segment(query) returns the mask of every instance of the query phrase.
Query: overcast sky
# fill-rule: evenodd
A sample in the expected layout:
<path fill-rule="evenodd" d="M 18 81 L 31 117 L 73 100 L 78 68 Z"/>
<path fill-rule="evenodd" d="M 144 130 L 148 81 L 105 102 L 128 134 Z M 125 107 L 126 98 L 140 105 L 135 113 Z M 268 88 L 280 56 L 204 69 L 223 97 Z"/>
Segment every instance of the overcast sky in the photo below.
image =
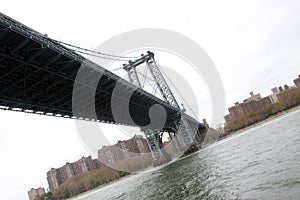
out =
<path fill-rule="evenodd" d="M 139 28 L 162 28 L 172 30 L 183 34 L 195 41 L 206 51 L 216 65 L 224 85 L 227 107 L 248 97 L 250 91 L 259 92 L 264 96 L 270 94 L 270 88 L 286 84 L 291 85 L 300 72 L 300 1 L 260 1 L 242 1 L 238 0 L 216 1 L 187 1 L 183 3 L 174 0 L 156 1 L 117 1 L 113 0 L 104 2 L 96 1 L 62 1 L 54 0 L 50 1 L 34 0 L 19 1 L 13 0 L 0 0 L 0 11 L 5 14 L 42 33 L 48 34 L 49 37 L 90 49 L 94 49 L 104 41 L 117 34 Z M 27 199 L 27 192 L 32 187 L 42 186 L 47 188 L 46 173 L 51 167 L 59 167 L 67 162 L 72 162 L 89 154 L 82 145 L 76 131 L 73 120 L 14 112 L 0 111 L 1 126 L 0 131 L 0 163 L 1 167 L 0 176 L 0 199 Z M 166 60 L 160 64 L 168 65 L 168 61 Z"/>

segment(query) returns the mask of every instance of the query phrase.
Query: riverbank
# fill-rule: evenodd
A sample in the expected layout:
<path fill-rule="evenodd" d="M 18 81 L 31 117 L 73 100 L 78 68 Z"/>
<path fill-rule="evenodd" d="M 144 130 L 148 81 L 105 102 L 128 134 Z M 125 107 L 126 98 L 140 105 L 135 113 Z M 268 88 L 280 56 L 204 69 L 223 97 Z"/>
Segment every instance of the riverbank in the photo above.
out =
<path fill-rule="evenodd" d="M 107 183 L 105 183 L 92 189 L 86 191 L 82 193 L 80 193 L 69 198 L 66 199 L 68 200 L 72 200 L 76 199 L 80 197 L 82 197 L 86 195 L 94 192 L 102 188 L 110 185 L 114 183 L 122 180 L 126 178 L 128 178 L 132 176 L 136 175 L 136 173 L 131 173 L 128 175 L 126 175 L 120 178 L 114 180 Z"/>
<path fill-rule="evenodd" d="M 283 111 L 276 113 L 278 114 L 272 115 L 263 120 L 246 127 L 240 129 L 232 132 L 230 132 L 227 134 L 221 135 L 218 141 L 225 139 L 233 135 L 235 135 L 247 130 L 248 130 L 262 124 L 277 118 L 286 114 L 290 112 L 292 112 L 298 109 L 300 109 L 300 105 L 297 106 Z"/>
<path fill-rule="evenodd" d="M 139 171 L 148 167 L 152 164 L 152 159 L 151 154 L 142 154 L 142 155 L 131 157 L 125 160 L 117 161 L 114 163 L 109 163 L 112 165 L 106 166 L 104 165 L 98 169 L 85 173 L 79 174 L 70 178 L 67 180 L 57 188 L 55 190 L 51 195 L 53 199 L 59 200 L 60 199 L 66 199 L 80 196 L 85 193 L 93 191 L 122 179 L 122 178 L 131 176 L 135 174 Z"/>
<path fill-rule="evenodd" d="M 242 133 L 242 137 L 233 136 L 233 140 L 226 139 L 219 144 L 207 149 L 203 149 L 184 158 L 178 159 L 170 164 L 151 170 L 151 173 L 144 173 L 124 179 L 108 186 L 91 193 L 78 198 L 77 200 L 89 199 L 94 200 L 102 199 L 109 200 L 138 199 L 156 200 L 159 199 L 266 199 L 299 199 L 299 186 L 298 181 L 300 177 L 299 172 L 299 162 L 297 162 L 298 150 L 300 146 L 299 142 L 300 136 L 298 130 L 300 130 L 300 110 L 295 110 L 262 125 L 258 126 L 264 128 L 255 128 Z"/>
<path fill-rule="evenodd" d="M 147 170 L 151 169 L 151 167 L 147 167 L 147 168 L 135 172 L 131 172 L 131 173 L 117 179 L 115 179 L 109 182 L 103 184 L 94 188 L 78 194 L 73 196 L 69 198 L 66 199 L 68 200 L 73 200 L 79 198 L 81 198 L 88 194 L 91 194 L 97 191 L 102 188 L 109 186 L 124 179 L 127 179 L 140 173 Z"/>
<path fill-rule="evenodd" d="M 298 109 L 300 109 L 300 106 L 297 106 L 284 111 L 282 111 L 261 121 L 246 127 L 230 133 L 222 136 L 218 139 L 218 141 L 222 140 L 234 135 L 238 134 L 242 132 L 250 129 L 260 125 L 277 118 L 282 116 L 286 114 L 294 111 Z M 137 173 L 131 173 L 129 174 L 124 175 L 126 176 L 119 177 L 115 177 L 115 179 L 110 181 L 106 183 L 104 183 L 96 187 L 83 192 L 75 195 L 68 199 L 74 199 L 85 196 L 86 195 L 94 192 L 102 188 L 110 185 L 126 178 L 128 178 L 136 174 Z M 190 154 L 196 153 L 197 152 L 192 151 L 194 152 Z M 187 155 L 183 156 L 186 157 L 187 157 Z M 189 153 L 188 155 L 190 155 Z"/>

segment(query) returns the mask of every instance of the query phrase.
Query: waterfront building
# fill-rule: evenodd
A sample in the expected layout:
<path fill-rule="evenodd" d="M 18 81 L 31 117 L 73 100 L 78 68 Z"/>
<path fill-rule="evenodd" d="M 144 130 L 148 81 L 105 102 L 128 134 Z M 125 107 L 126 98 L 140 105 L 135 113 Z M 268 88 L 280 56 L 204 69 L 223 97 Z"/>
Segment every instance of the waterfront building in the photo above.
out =
<path fill-rule="evenodd" d="M 270 105 L 272 105 L 272 101 L 270 97 L 268 96 L 266 97 L 265 97 L 261 99 L 258 101 L 257 102 L 258 107 L 259 109 L 263 109 Z"/>
<path fill-rule="evenodd" d="M 282 106 L 288 108 L 292 106 L 294 102 L 291 102 L 291 98 L 297 91 L 300 87 L 300 75 L 297 76 L 299 77 L 295 79 L 294 82 L 296 86 L 289 86 L 287 85 L 271 88 L 272 94 L 266 97 L 262 98 L 260 94 L 255 94 L 252 92 L 250 92 L 250 97 L 244 100 L 243 103 L 235 103 L 235 105 L 229 108 L 228 107 L 229 114 L 228 114 L 224 116 L 225 120 L 225 125 L 224 129 L 227 130 L 231 130 L 231 126 L 235 119 L 242 118 L 240 117 L 246 116 L 250 113 L 265 109 L 266 108 L 270 105 L 277 103 L 278 103 Z"/>
<path fill-rule="evenodd" d="M 47 179 L 49 186 L 51 192 L 52 192 L 60 185 L 58 181 L 58 173 L 57 169 L 52 168 L 51 170 L 47 172 Z"/>
<path fill-rule="evenodd" d="M 260 97 L 259 100 L 254 100 L 254 99 L 246 101 L 243 101 L 245 102 L 241 104 L 242 112 L 243 110 L 243 115 L 246 115 L 252 112 L 255 112 L 259 110 L 260 109 L 258 103 L 258 101 L 262 100 L 261 99 Z"/>
<path fill-rule="evenodd" d="M 128 140 L 119 140 L 116 144 L 109 146 L 104 146 L 100 149 L 98 151 L 98 159 L 104 163 L 110 163 L 125 159 L 131 157 L 140 155 L 141 153 L 145 153 L 150 152 L 150 150 L 146 140 L 140 135 L 135 135 L 134 137 Z"/>
<path fill-rule="evenodd" d="M 229 108 L 228 109 L 229 112 L 232 117 L 232 119 L 235 119 L 240 117 L 244 114 L 243 113 L 240 103 L 239 105 L 239 102 L 236 102 L 235 105 Z"/>
<path fill-rule="evenodd" d="M 229 113 L 230 114 L 225 116 L 225 120 L 226 124 L 227 124 L 240 117 L 248 115 L 249 113 L 256 112 L 267 107 L 267 106 L 272 104 L 273 101 L 270 96 L 269 96 L 262 98 L 260 94 L 255 94 L 252 92 L 250 92 L 250 97 L 244 100 L 243 99 L 243 103 L 236 102 L 235 105 L 229 108 L 228 109 Z M 274 89 L 274 92 L 278 90 L 276 89 Z M 277 101 L 279 100 L 277 99 L 276 99 Z"/>
<path fill-rule="evenodd" d="M 29 192 L 28 190 L 28 194 L 29 200 L 39 200 L 42 194 L 45 194 L 45 189 L 40 187 L 36 189 L 32 188 Z"/>
<path fill-rule="evenodd" d="M 297 88 L 300 88 L 300 75 L 298 75 L 298 78 L 294 79 L 296 80 L 293 80 Z"/>
<path fill-rule="evenodd" d="M 275 87 L 271 89 L 272 93 L 274 94 L 279 93 L 279 91 L 277 87 Z"/>
<path fill-rule="evenodd" d="M 260 93 L 259 93 L 255 95 L 253 91 L 250 92 L 250 97 L 244 100 L 243 102 L 253 101 L 257 101 L 261 99 L 261 97 Z"/>
<path fill-rule="evenodd" d="M 49 171 L 47 173 L 47 179 L 49 186 L 51 192 L 52 192 L 60 185 L 70 178 L 78 174 L 84 173 L 87 172 L 92 171 L 101 167 L 103 165 L 96 159 L 92 159 L 91 156 L 85 157 L 83 156 L 82 158 L 77 161 L 73 163 L 67 163 L 63 166 L 57 169 L 53 168 Z"/>
<path fill-rule="evenodd" d="M 104 146 L 99 150 L 98 151 L 98 159 L 105 164 L 106 163 L 110 163 L 124 159 L 125 157 L 123 152 L 122 149 L 115 145 L 111 145 L 113 146 Z"/>
<path fill-rule="evenodd" d="M 294 103 L 290 100 L 291 98 L 291 94 L 292 96 L 294 92 L 298 90 L 298 88 L 294 87 L 290 87 L 288 90 L 281 93 L 277 94 L 277 97 L 280 103 L 285 106 L 289 107 Z"/>
<path fill-rule="evenodd" d="M 278 93 L 274 93 L 268 96 L 270 99 L 272 103 L 273 104 L 279 102 L 279 100 L 277 96 Z"/>
<path fill-rule="evenodd" d="M 225 120 L 225 123 L 228 124 L 232 122 L 232 116 L 229 114 L 228 114 L 224 116 Z"/>
<path fill-rule="evenodd" d="M 126 152 L 130 152 L 129 153 L 127 157 L 135 156 L 141 153 L 146 153 L 150 151 L 146 140 L 140 135 L 135 135 L 134 137 L 128 140 L 117 141 L 119 142 L 116 145 L 122 149 L 128 151 Z"/>

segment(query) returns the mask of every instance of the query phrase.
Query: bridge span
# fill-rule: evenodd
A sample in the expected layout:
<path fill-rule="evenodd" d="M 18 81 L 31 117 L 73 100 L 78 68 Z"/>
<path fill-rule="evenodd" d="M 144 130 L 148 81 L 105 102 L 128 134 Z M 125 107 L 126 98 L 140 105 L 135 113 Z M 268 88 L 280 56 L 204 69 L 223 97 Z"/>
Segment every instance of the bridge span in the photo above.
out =
<path fill-rule="evenodd" d="M 133 82 L 129 82 L 98 65 L 92 62 L 86 58 L 54 40 L 1 13 L 0 14 L 0 109 L 77 119 L 132 126 L 143 127 L 147 126 L 151 121 L 149 114 L 149 110 L 153 105 L 157 104 L 163 107 L 166 114 L 166 122 L 160 130 L 148 129 L 144 131 L 154 159 L 158 161 L 161 157 L 165 157 L 164 152 L 160 151 L 162 143 L 160 133 L 165 132 L 169 132 L 182 137 L 184 146 L 188 146 L 195 142 L 200 143 L 202 142 L 200 135 L 205 134 L 207 127 L 193 118 L 184 113 L 175 103 L 166 98 L 165 101 L 158 98 L 145 91 Z M 126 99 L 125 96 L 131 94 L 130 100 L 128 106 L 131 119 L 124 117 L 115 118 L 112 108 L 112 99 L 114 99 L 115 110 L 122 110 Z M 114 90 L 117 83 L 120 91 L 116 96 Z M 75 92 L 81 95 L 74 95 L 74 85 L 78 85 Z M 85 75 L 78 78 L 78 71 Z M 92 98 L 95 104 L 90 104 Z M 190 139 L 183 139 L 187 137 L 188 135 Z M 162 112 L 159 109 L 155 112 Z M 155 58 L 151 57 L 148 61 Z"/>

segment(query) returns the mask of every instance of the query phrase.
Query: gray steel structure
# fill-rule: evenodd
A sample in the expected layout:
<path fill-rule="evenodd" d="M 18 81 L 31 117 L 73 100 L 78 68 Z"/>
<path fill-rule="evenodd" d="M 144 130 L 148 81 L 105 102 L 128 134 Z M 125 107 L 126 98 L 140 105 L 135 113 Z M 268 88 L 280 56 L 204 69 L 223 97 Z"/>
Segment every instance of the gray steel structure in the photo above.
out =
<path fill-rule="evenodd" d="M 151 120 L 148 114 L 149 110 L 153 105 L 158 104 L 162 106 L 167 114 L 167 118 L 163 127 L 160 131 L 176 133 L 181 129 L 182 116 L 185 115 L 167 94 L 166 102 L 154 96 L 96 64 L 70 49 L 60 44 L 56 41 L 1 13 L 0 14 L 0 109 L 9 110 L 61 117 L 78 119 L 133 126 L 143 127 L 149 124 Z M 116 120 L 113 115 L 111 103 L 113 98 L 120 102 L 124 102 L 122 94 L 132 94 L 128 106 L 131 119 L 121 118 Z M 189 123 L 195 124 L 199 133 L 205 132 L 206 128 L 203 124 L 192 118 L 188 118 Z M 95 91 L 94 96 L 95 106 L 90 106 L 90 98 L 84 98 L 89 95 L 87 89 Z M 82 94 L 77 97 L 74 102 L 73 90 L 75 84 L 80 85 L 78 93 Z M 113 92 L 117 82 L 120 86 L 119 88 L 122 93 L 118 96 L 114 96 Z M 86 75 L 79 80 L 75 79 L 78 73 L 83 67 Z M 74 112 L 73 107 L 79 108 L 79 112 Z M 162 84 L 161 89 L 168 91 Z M 97 82 L 96 86 L 90 83 Z M 75 101 L 76 105 L 72 105 Z"/>
<path fill-rule="evenodd" d="M 142 54 L 140 58 L 134 61 L 129 61 L 129 63 L 123 65 L 123 69 L 127 71 L 128 76 L 131 83 L 141 88 L 142 86 L 140 82 L 136 68 L 145 62 L 147 66 L 161 94 L 161 95 L 168 104 L 177 109 L 180 110 L 181 115 L 181 119 L 175 123 L 176 131 L 174 137 L 177 141 L 181 141 L 181 144 L 177 145 L 174 144 L 174 146 L 178 146 L 187 149 L 191 145 L 195 143 L 200 143 L 201 139 L 199 135 L 198 122 L 194 119 L 184 113 L 186 109 L 181 109 L 176 99 L 166 81 L 157 63 L 154 58 L 154 53 L 148 51 L 146 55 Z M 170 157 L 166 153 L 163 147 L 162 139 L 162 135 L 165 130 L 153 129 L 152 130 L 145 128 L 141 129 L 145 133 L 147 141 L 151 149 L 152 153 L 153 159 L 159 161 L 162 157 L 166 161 L 170 161 Z"/>

